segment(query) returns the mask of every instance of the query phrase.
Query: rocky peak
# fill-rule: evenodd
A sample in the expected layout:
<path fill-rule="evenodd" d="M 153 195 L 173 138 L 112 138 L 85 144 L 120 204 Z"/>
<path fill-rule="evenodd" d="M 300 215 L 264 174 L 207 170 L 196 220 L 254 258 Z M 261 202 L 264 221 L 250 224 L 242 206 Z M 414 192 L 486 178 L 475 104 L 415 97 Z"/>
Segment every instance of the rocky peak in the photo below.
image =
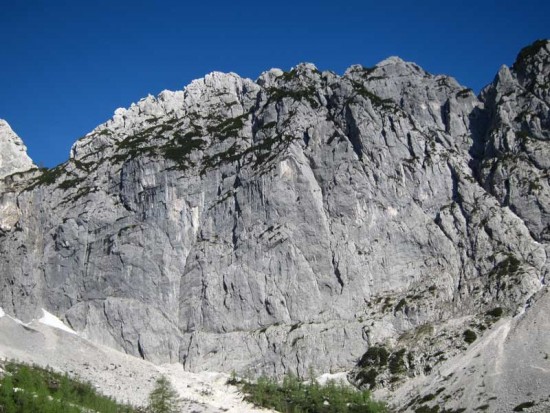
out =
<path fill-rule="evenodd" d="M 512 67 L 517 77 L 520 84 L 526 89 L 531 91 L 535 88 L 542 88 L 547 90 L 550 86 L 550 41 L 546 40 L 536 40 L 533 44 L 522 49 L 518 55 L 515 62 Z M 544 97 L 548 98 L 547 92 Z"/>
<path fill-rule="evenodd" d="M 71 158 L 80 159 L 95 155 L 93 159 L 97 160 L 102 156 L 109 156 L 109 150 L 129 136 L 135 136 L 146 131 L 150 131 L 167 123 L 174 123 L 180 120 L 188 125 L 192 123 L 198 126 L 208 119 L 213 119 L 238 116 L 249 110 L 254 103 L 260 87 L 250 79 L 242 78 L 234 73 L 211 72 L 204 77 L 193 81 L 181 91 L 163 91 L 157 97 L 150 95 L 127 108 L 120 108 L 116 109 L 112 118 L 76 142 L 71 149 Z M 106 149 L 107 153 L 103 154 Z"/>
<path fill-rule="evenodd" d="M 419 122 L 418 127 L 427 132 L 437 133 L 444 132 L 449 136 L 443 138 L 451 145 L 460 150 L 468 150 L 471 144 L 469 137 L 471 129 L 471 123 L 470 114 L 481 104 L 471 89 L 462 86 L 452 77 L 441 75 L 432 75 L 414 63 L 407 62 L 397 57 L 391 57 L 370 68 L 366 68 L 359 66 L 353 66 L 345 73 L 344 77 L 351 80 L 353 84 L 360 85 L 367 91 L 380 98 L 381 101 L 390 101 Z"/>
<path fill-rule="evenodd" d="M 521 50 L 512 68 L 502 66 L 491 85 L 487 86 L 480 95 L 491 121 L 482 141 L 484 146 L 483 159 L 480 165 L 480 176 L 482 184 L 504 205 L 508 206 L 525 221 L 535 238 L 550 240 L 550 213 L 549 209 L 550 189 L 548 178 L 548 169 L 550 165 L 547 146 L 550 139 L 550 84 L 549 80 L 550 68 L 550 41 L 540 40 Z"/>
<path fill-rule="evenodd" d="M 8 123 L 4 120 L 0 119 L 0 179 L 17 172 L 22 172 L 35 167 L 31 159 L 27 154 L 27 149 L 17 134 L 13 131 Z"/>

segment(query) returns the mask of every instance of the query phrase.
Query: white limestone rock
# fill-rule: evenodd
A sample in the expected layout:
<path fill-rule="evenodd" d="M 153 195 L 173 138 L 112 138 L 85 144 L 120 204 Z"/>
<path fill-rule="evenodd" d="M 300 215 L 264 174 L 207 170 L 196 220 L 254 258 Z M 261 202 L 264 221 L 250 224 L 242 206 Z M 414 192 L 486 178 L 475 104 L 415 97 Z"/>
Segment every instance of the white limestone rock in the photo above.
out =
<path fill-rule="evenodd" d="M 545 44 L 537 47 L 510 70 L 502 69 L 494 83 L 479 98 L 448 76 L 432 75 L 415 65 L 393 57 L 370 69 L 353 65 L 342 77 L 302 63 L 286 73 L 275 69 L 261 75 L 257 82 L 231 74 L 214 72 L 179 91 L 150 96 L 126 109 L 117 109 L 113 118 L 74 144 L 69 161 L 40 176 L 30 176 L 9 195 L 17 202 L 17 216 L 5 228 L 0 239 L 0 307 L 24 320 L 34 318 L 41 307 L 50 309 L 74 330 L 93 340 L 158 363 L 179 362 L 189 371 L 208 369 L 281 376 L 290 372 L 303 376 L 352 370 L 358 360 L 367 360 L 349 375 L 357 385 L 397 389 L 413 377 L 432 374 L 443 357 L 461 360 L 468 355 L 461 336 L 467 328 L 484 337 L 486 312 L 501 307 L 511 318 L 544 288 L 549 272 L 547 231 L 548 113 L 542 83 L 548 67 Z M 383 346 L 394 362 L 374 367 L 366 351 Z M 522 130 L 535 137 L 521 143 Z"/>

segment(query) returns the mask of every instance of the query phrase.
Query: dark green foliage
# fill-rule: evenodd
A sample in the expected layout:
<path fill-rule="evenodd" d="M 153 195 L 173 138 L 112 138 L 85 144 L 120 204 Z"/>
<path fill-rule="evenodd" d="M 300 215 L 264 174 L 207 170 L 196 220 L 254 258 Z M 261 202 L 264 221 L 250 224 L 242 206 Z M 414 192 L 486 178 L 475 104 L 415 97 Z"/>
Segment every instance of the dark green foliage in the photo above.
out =
<path fill-rule="evenodd" d="M 491 272 L 490 275 L 496 275 L 497 278 L 501 278 L 508 275 L 512 275 L 518 272 L 521 262 L 514 256 L 510 254 L 507 258 L 496 265 Z"/>
<path fill-rule="evenodd" d="M 456 93 L 456 98 L 466 98 L 472 94 L 473 94 L 473 90 L 470 88 L 466 88 Z"/>
<path fill-rule="evenodd" d="M 126 137 L 124 140 L 116 143 L 117 148 L 123 151 L 115 156 L 113 161 L 119 161 L 129 158 L 127 157 L 133 158 L 143 153 L 146 153 L 154 156 L 156 147 L 155 145 L 143 146 L 150 142 L 153 138 L 161 136 L 166 132 L 174 129 L 174 125 L 166 124 L 161 125 L 153 126 L 143 130 L 131 136 Z"/>
<path fill-rule="evenodd" d="M 310 104 L 313 109 L 319 107 L 319 104 L 315 98 L 316 94 L 316 89 L 312 86 L 299 90 L 283 89 L 272 87 L 268 89 L 269 97 L 269 101 L 279 101 L 285 98 L 290 98 L 294 100 L 299 101 L 305 100 Z"/>
<path fill-rule="evenodd" d="M 364 369 L 359 371 L 355 377 L 358 382 L 360 387 L 361 386 L 368 385 L 368 389 L 373 389 L 376 385 L 376 379 L 378 375 L 378 373 L 376 369 L 372 368 L 368 370 Z"/>
<path fill-rule="evenodd" d="M 71 160 L 73 161 L 77 169 L 84 170 L 88 172 L 89 172 L 91 167 L 93 166 L 94 162 L 83 162 L 79 160 L 75 159 Z"/>
<path fill-rule="evenodd" d="M 465 331 L 464 330 L 463 337 L 465 342 L 469 344 L 473 343 L 477 338 L 477 336 L 475 332 L 469 329 Z"/>
<path fill-rule="evenodd" d="M 385 109 L 390 109 L 394 107 L 393 99 L 383 99 L 372 92 L 366 89 L 361 83 L 357 82 L 353 82 L 354 89 L 357 94 L 371 101 L 374 106 L 381 107 Z"/>
<path fill-rule="evenodd" d="M 525 402 L 518 405 L 512 410 L 515 412 L 519 412 L 523 411 L 523 410 L 534 406 L 536 402 L 530 401 L 529 402 Z"/>
<path fill-rule="evenodd" d="M 215 168 L 222 164 L 238 161 L 242 161 L 244 165 L 252 163 L 251 159 L 248 155 L 255 155 L 254 163 L 252 164 L 253 168 L 258 168 L 264 165 L 268 162 L 276 158 L 295 138 L 288 135 L 275 135 L 277 136 L 267 137 L 253 146 L 243 149 L 236 142 L 225 151 L 217 153 L 211 156 L 205 156 L 202 161 L 203 167 L 202 173 Z"/>
<path fill-rule="evenodd" d="M 64 189 L 64 190 L 77 187 L 83 180 L 78 178 L 74 178 L 72 179 L 68 179 L 60 183 L 58 186 L 60 189 Z"/>
<path fill-rule="evenodd" d="M 259 379 L 256 383 L 240 382 L 241 389 L 246 395 L 245 400 L 259 406 L 269 408 L 286 413 L 378 413 L 387 412 L 386 406 L 382 403 L 371 400 L 369 391 L 357 391 L 349 387 L 331 383 L 324 385 L 320 385 L 316 382 L 306 384 L 301 382 L 295 377 L 289 376 L 284 379 L 283 383 L 279 384 L 275 381 L 264 377 Z"/>
<path fill-rule="evenodd" d="M 500 318 L 503 314 L 504 311 L 502 307 L 497 307 L 493 309 L 486 312 L 486 316 L 487 315 L 494 318 Z"/>
<path fill-rule="evenodd" d="M 420 399 L 420 403 L 424 403 L 432 400 L 435 399 L 436 395 L 431 393 L 427 395 L 426 395 Z"/>
<path fill-rule="evenodd" d="M 389 356 L 389 352 L 383 347 L 379 346 L 371 346 L 367 351 L 361 358 L 357 365 L 360 367 L 375 366 L 379 366 L 381 367 L 387 365 L 388 360 Z"/>
<path fill-rule="evenodd" d="M 262 125 L 261 129 L 269 129 L 274 127 L 278 124 L 275 122 L 269 122 L 269 123 Z"/>
<path fill-rule="evenodd" d="M 249 112 L 242 115 L 234 118 L 227 119 L 219 123 L 219 124 L 207 127 L 207 131 L 222 140 L 222 141 L 229 137 L 237 137 L 239 132 L 244 126 L 244 120 L 249 117 Z"/>
<path fill-rule="evenodd" d="M 389 369 L 392 374 L 397 374 L 405 372 L 406 368 L 404 358 L 406 350 L 405 349 L 401 349 L 390 356 L 389 363 Z"/>
<path fill-rule="evenodd" d="M 407 302 L 405 298 L 402 298 L 398 303 L 393 311 L 398 312 L 404 308 L 407 304 Z"/>
<path fill-rule="evenodd" d="M 519 141 L 526 143 L 529 139 L 535 139 L 530 132 L 521 130 L 523 131 L 516 131 L 515 134 Z"/>
<path fill-rule="evenodd" d="M 301 323 L 296 323 L 292 325 L 291 326 L 291 327 L 289 331 L 289 333 L 290 333 L 295 330 L 299 328 L 301 325 Z"/>
<path fill-rule="evenodd" d="M 282 74 L 281 77 L 285 82 L 288 82 L 292 80 L 293 78 L 297 77 L 297 70 L 295 69 L 293 69 L 288 72 L 283 72 L 283 76 Z"/>
<path fill-rule="evenodd" d="M 92 411 L 100 413 L 135 413 L 134 409 L 128 406 L 120 405 L 110 398 L 98 394 L 90 383 L 83 383 L 52 371 L 33 366 L 29 366 L 16 363 L 6 363 L 3 367 L 7 373 L 0 381 L 0 404 L 3 408 L 2 413 L 80 413 L 84 411 Z"/>
<path fill-rule="evenodd" d="M 195 150 L 201 149 L 206 145 L 205 141 L 199 138 L 195 139 L 190 138 L 189 133 L 182 136 L 177 133 L 173 140 L 162 148 L 163 155 L 168 159 L 170 159 L 176 163 L 180 169 L 185 169 L 191 165 L 191 161 L 189 159 L 189 155 Z"/>
<path fill-rule="evenodd" d="M 46 168 L 40 168 L 41 175 L 37 177 L 29 188 L 29 190 L 41 185 L 53 185 L 56 181 L 65 171 L 64 165 L 62 164 L 50 169 Z"/>

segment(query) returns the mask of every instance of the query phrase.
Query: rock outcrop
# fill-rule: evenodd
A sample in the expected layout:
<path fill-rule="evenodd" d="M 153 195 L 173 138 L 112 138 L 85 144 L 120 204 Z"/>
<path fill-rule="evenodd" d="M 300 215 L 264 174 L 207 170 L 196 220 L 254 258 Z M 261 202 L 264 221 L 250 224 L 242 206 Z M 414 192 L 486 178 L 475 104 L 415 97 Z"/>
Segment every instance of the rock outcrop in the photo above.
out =
<path fill-rule="evenodd" d="M 463 357 L 470 339 L 489 334 L 498 317 L 513 317 L 544 287 L 549 268 L 548 81 L 549 42 L 540 41 L 522 51 L 512 68 L 502 67 L 494 82 L 478 96 L 449 77 L 431 75 L 412 63 L 391 57 L 371 69 L 353 65 L 342 77 L 302 63 L 287 73 L 276 69 L 263 73 L 256 82 L 232 74 L 212 73 L 177 92 L 162 92 L 157 98 L 150 96 L 126 109 L 116 109 L 114 117 L 74 144 L 69 161 L 47 171 L 30 171 L 20 179 L 4 179 L 5 193 L 15 194 L 17 219 L 5 226 L 0 238 L 1 306 L 21 319 L 33 318 L 38 308 L 47 308 L 89 338 L 154 362 L 180 362 L 191 372 L 206 369 L 280 375 L 291 372 L 301 375 L 349 369 L 359 362 L 350 377 L 358 386 L 398 388 L 411 377 L 433 374 L 444 358 Z"/>

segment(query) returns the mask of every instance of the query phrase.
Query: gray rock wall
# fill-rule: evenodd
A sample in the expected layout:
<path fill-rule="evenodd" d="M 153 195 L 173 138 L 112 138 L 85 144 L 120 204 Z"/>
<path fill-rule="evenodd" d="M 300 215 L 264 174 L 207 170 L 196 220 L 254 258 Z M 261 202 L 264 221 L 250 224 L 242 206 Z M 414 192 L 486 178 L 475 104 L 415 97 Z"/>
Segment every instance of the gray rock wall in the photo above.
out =
<path fill-rule="evenodd" d="M 148 97 L 126 109 L 116 109 L 114 117 L 74 144 L 69 161 L 45 173 L 32 170 L 17 179 L 4 179 L 3 199 L 11 198 L 16 208 L 0 239 L 0 306 L 17 317 L 29 320 L 41 306 L 64 318 L 71 327 L 89 338 L 155 362 L 182 362 L 186 368 L 275 374 L 335 371 L 352 368 L 368 348 L 381 343 L 398 350 L 406 336 L 422 330 L 428 334 L 408 344 L 415 352 L 406 374 L 399 374 L 392 384 L 430 371 L 436 352 L 461 353 L 452 336 L 460 335 L 468 319 L 500 306 L 513 315 L 546 282 L 548 243 L 548 101 L 547 96 L 548 42 L 520 58 L 512 69 L 504 68 L 479 98 L 449 77 L 431 75 L 414 64 L 391 57 L 370 70 L 354 65 L 342 77 L 305 63 L 286 73 L 273 68 L 255 82 L 230 74 L 213 73 L 191 83 L 185 90 Z M 390 384 L 382 374 L 375 385 Z"/>

